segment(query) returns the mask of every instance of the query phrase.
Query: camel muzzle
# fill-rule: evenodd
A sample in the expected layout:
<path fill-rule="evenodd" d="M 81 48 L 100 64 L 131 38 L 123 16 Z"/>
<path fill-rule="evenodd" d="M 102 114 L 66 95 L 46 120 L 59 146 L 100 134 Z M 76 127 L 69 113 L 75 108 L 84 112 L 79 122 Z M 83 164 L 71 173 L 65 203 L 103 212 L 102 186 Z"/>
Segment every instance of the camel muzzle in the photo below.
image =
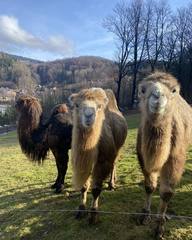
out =
<path fill-rule="evenodd" d="M 163 94 L 162 96 L 161 92 L 156 90 L 157 91 L 152 92 L 151 97 L 150 95 L 148 103 L 149 107 L 149 111 L 152 113 L 160 114 L 164 113 L 167 103 L 167 99 Z"/>

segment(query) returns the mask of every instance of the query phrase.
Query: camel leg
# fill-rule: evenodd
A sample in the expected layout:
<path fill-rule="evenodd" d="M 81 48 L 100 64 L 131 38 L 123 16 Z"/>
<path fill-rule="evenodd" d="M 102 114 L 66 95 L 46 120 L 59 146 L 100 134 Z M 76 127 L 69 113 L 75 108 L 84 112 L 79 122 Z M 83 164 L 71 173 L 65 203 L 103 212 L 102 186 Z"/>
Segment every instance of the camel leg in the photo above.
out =
<path fill-rule="evenodd" d="M 103 156 L 99 156 L 99 160 L 98 161 L 95 165 L 93 171 L 93 185 L 92 192 L 93 200 L 92 202 L 90 215 L 89 222 L 90 224 L 94 224 L 98 222 L 98 211 L 97 213 L 98 207 L 99 197 L 102 190 L 102 186 L 103 182 L 109 175 L 112 170 L 116 156 L 115 153 L 114 155 L 109 162 L 104 159 Z"/>
<path fill-rule="evenodd" d="M 89 189 L 90 183 L 89 179 L 87 182 L 81 190 L 81 204 L 79 206 L 78 210 L 79 210 L 76 215 L 76 219 L 80 219 L 86 216 L 87 214 L 86 210 L 85 212 L 86 208 L 87 198 L 87 193 Z"/>
<path fill-rule="evenodd" d="M 55 157 L 56 161 L 57 168 L 58 174 L 55 182 L 52 186 L 52 188 L 55 188 L 55 192 L 57 193 L 61 193 L 64 187 L 64 180 L 68 166 L 68 162 L 69 158 L 68 154 L 68 150 L 61 150 L 55 149 L 57 150 L 53 150 L 53 153 Z"/>
<path fill-rule="evenodd" d="M 183 172 L 185 160 L 180 160 L 174 157 L 175 158 L 170 157 L 163 167 L 161 172 L 160 179 L 160 200 L 159 215 L 157 221 L 157 225 L 155 229 L 155 238 L 159 240 L 163 238 L 164 230 L 165 232 L 166 213 L 168 206 L 169 203 L 174 194 L 175 185 L 180 181 Z"/>
<path fill-rule="evenodd" d="M 144 208 L 142 209 L 142 213 L 144 213 L 144 215 L 139 216 L 138 221 L 139 224 L 143 224 L 144 225 L 148 224 L 151 220 L 150 214 L 151 212 L 151 204 L 152 194 L 155 190 L 157 186 L 157 182 L 158 174 L 157 172 L 147 173 L 143 171 L 145 180 L 145 187 L 146 197 L 144 205 Z"/>
<path fill-rule="evenodd" d="M 93 201 L 92 202 L 89 221 L 90 224 L 94 224 L 98 222 L 98 212 L 97 214 L 98 207 L 98 203 L 100 194 L 102 190 L 102 183 L 98 183 L 100 184 L 95 184 L 93 189 L 92 190 Z"/>
<path fill-rule="evenodd" d="M 113 168 L 110 174 L 110 179 L 108 185 L 109 190 L 114 190 L 115 189 L 116 175 L 116 168 L 114 163 Z"/>

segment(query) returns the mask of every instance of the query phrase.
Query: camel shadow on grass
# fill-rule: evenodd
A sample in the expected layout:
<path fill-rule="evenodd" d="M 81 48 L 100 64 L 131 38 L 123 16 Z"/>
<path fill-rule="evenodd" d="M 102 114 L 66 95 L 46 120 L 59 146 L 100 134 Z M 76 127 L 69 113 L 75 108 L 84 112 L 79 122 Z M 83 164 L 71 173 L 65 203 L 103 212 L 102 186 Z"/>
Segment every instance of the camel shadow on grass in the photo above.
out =
<path fill-rule="evenodd" d="M 24 239 L 28 240 L 37 239 L 44 239 L 48 240 L 57 239 L 82 239 L 86 240 L 91 239 L 95 240 L 98 239 L 140 240 L 148 240 L 153 239 L 151 232 L 153 225 L 145 226 L 140 226 L 136 225 L 135 217 L 122 214 L 109 214 L 99 213 L 100 222 L 96 225 L 90 227 L 86 218 L 80 221 L 74 219 L 74 212 L 62 212 L 61 209 L 76 209 L 79 203 L 79 198 L 76 194 L 71 197 L 64 194 L 58 195 L 54 195 L 51 189 L 47 187 L 45 188 L 39 188 L 20 190 L 16 192 L 5 196 L 5 194 L 0 197 L 0 239 L 11 240 Z M 104 190 L 100 199 L 100 211 L 111 211 L 124 213 L 127 212 L 139 212 L 142 207 L 144 199 L 144 191 L 142 186 L 132 185 L 121 186 L 112 192 Z M 189 207 L 192 205 L 192 191 L 180 192 L 178 191 L 175 196 L 168 211 L 180 215 L 186 215 L 192 212 Z M 168 222 L 166 228 L 166 235 L 178 228 L 186 228 L 191 225 L 191 221 L 173 219 Z M 152 212 L 156 213 L 159 202 L 158 192 L 153 196 Z M 89 206 L 92 198 L 89 193 Z M 186 182 L 184 178 L 183 184 Z"/>

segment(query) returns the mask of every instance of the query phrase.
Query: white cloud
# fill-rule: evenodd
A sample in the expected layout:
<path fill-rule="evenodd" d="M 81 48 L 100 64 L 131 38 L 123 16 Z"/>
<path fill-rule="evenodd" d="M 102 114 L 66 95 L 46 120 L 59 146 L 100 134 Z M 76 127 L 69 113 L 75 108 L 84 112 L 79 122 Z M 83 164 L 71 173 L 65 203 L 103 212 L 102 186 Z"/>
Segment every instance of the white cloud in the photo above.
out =
<path fill-rule="evenodd" d="M 61 36 L 49 36 L 48 39 L 43 39 L 36 36 L 28 32 L 21 28 L 18 21 L 19 20 L 14 17 L 7 16 L 5 15 L 1 15 L 0 18 L 0 46 L 2 50 L 7 50 L 25 48 L 29 50 L 39 50 L 45 52 L 67 56 L 71 55 L 73 52 L 73 43 Z"/>

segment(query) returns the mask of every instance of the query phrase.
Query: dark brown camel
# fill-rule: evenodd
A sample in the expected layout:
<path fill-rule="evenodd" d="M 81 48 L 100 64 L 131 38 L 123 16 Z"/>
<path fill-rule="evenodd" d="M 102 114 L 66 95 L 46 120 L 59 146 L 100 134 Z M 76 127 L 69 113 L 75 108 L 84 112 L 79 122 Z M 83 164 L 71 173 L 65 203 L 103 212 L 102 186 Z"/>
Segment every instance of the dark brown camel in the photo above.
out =
<path fill-rule="evenodd" d="M 68 165 L 68 152 L 71 147 L 72 126 L 71 115 L 66 105 L 62 104 L 55 106 L 48 121 L 44 125 L 42 119 L 42 108 L 38 99 L 28 96 L 23 96 L 18 98 L 15 106 L 19 114 L 18 124 L 17 129 L 19 142 L 22 150 L 25 155 L 31 160 L 40 163 L 46 158 L 48 150 L 51 150 L 56 160 L 58 174 L 55 182 L 51 187 L 55 189 L 56 193 L 60 193 L 64 186 L 64 180 Z"/>

